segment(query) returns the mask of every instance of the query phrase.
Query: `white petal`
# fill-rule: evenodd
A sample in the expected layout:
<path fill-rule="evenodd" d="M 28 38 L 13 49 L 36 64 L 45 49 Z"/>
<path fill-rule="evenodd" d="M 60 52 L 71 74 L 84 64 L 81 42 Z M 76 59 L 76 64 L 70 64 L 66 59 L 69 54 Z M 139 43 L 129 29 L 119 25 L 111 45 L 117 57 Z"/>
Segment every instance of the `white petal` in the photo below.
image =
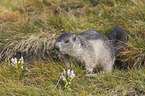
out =
<path fill-rule="evenodd" d="M 14 59 L 12 57 L 11 61 L 14 63 Z"/>
<path fill-rule="evenodd" d="M 24 60 L 23 57 L 24 56 L 21 56 L 21 60 Z"/>
<path fill-rule="evenodd" d="M 13 65 L 15 64 L 11 63 L 12 66 L 15 66 Z"/>
<path fill-rule="evenodd" d="M 14 63 L 17 63 L 17 58 L 15 58 L 14 61 Z"/>
<path fill-rule="evenodd" d="M 70 69 L 68 69 L 67 74 L 68 75 L 70 75 Z"/>
<path fill-rule="evenodd" d="M 63 72 L 65 74 L 66 73 L 65 68 Z"/>
<path fill-rule="evenodd" d="M 62 79 L 65 81 L 67 81 L 67 79 L 65 78 Z"/>
<path fill-rule="evenodd" d="M 24 60 L 22 56 L 21 59 L 21 63 L 24 63 Z"/>
<path fill-rule="evenodd" d="M 69 84 L 65 84 L 65 88 L 67 85 Z"/>
<path fill-rule="evenodd" d="M 74 74 L 74 72 L 75 71 L 71 70 L 71 74 Z"/>
<path fill-rule="evenodd" d="M 72 79 L 74 77 L 75 77 L 74 71 L 72 69 L 71 74 Z"/>

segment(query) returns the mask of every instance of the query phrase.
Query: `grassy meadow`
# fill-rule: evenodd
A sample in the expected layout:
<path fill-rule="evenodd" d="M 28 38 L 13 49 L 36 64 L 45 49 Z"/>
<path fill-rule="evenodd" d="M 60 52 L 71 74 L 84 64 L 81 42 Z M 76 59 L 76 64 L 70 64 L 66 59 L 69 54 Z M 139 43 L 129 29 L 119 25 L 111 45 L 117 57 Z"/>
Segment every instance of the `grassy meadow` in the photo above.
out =
<path fill-rule="evenodd" d="M 29 96 L 85 96 L 145 96 L 145 0 L 0 0 L 0 95 L 3 96 L 9 95 L 12 96 L 20 96 L 24 95 Z M 61 59 L 55 53 L 54 45 L 56 39 L 60 34 L 65 33 L 76 33 L 78 34 L 88 30 L 97 30 L 106 35 L 110 32 L 109 31 L 116 25 L 120 26 L 126 30 L 127 36 L 127 40 L 124 44 L 121 51 L 118 55 L 118 59 L 120 59 L 123 67 L 121 68 L 114 67 L 114 71 L 107 73 L 97 73 L 97 76 L 93 77 L 86 77 L 84 70 L 74 62 L 74 66 L 70 69 L 74 70 L 75 75 L 68 89 L 64 87 L 63 82 L 60 78 L 61 74 L 65 68 L 67 71 L 67 69 Z M 25 57 L 24 58 L 24 63 L 19 62 L 20 65 L 13 65 L 12 58 L 17 58 L 18 62 L 21 56 Z"/>

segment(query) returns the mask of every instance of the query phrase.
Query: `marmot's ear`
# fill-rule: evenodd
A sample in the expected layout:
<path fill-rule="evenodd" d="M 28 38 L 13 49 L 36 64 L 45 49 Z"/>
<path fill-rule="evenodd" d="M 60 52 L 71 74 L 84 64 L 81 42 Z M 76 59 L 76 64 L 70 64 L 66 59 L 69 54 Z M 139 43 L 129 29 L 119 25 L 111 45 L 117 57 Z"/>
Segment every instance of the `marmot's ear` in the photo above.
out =
<path fill-rule="evenodd" d="M 72 40 L 74 43 L 77 39 L 77 36 L 75 35 L 76 34 L 72 35 Z"/>

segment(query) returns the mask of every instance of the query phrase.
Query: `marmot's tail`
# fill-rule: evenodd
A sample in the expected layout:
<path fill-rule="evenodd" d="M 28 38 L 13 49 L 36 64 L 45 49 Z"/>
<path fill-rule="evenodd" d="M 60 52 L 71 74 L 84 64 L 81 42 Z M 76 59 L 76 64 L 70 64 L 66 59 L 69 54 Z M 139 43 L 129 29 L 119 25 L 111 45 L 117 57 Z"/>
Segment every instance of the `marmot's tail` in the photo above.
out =
<path fill-rule="evenodd" d="M 124 29 L 118 26 L 115 26 L 110 32 L 108 35 L 108 37 L 112 42 L 115 47 L 115 53 L 117 54 L 119 49 L 120 49 L 121 46 L 123 46 L 123 43 L 121 43 L 126 41 L 126 34 Z M 121 41 L 123 42 L 120 42 Z"/>

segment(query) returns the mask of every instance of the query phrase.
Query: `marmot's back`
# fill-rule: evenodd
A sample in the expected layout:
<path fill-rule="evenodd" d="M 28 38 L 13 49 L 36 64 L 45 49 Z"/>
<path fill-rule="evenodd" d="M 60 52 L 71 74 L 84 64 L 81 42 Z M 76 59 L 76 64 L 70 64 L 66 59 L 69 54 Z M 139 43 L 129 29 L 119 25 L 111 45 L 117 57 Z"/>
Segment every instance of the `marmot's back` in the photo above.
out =
<path fill-rule="evenodd" d="M 98 31 L 92 30 L 88 31 L 87 31 L 80 34 L 80 35 L 88 40 L 97 40 L 95 39 L 107 40 L 108 41 L 107 37 L 103 34 Z"/>

